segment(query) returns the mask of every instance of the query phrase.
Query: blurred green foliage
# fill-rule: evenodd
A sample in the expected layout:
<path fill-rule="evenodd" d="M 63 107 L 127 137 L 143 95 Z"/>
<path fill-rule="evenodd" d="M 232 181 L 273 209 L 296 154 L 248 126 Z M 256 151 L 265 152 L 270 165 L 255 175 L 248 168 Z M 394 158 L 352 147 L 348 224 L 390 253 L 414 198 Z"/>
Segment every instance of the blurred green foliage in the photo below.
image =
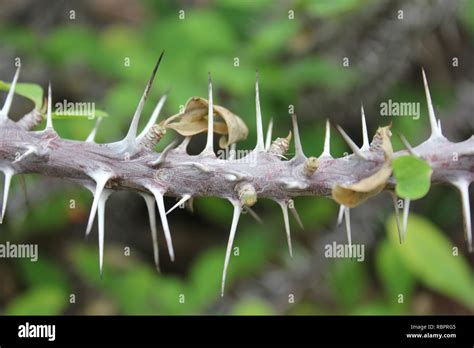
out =
<path fill-rule="evenodd" d="M 364 76 L 355 68 L 348 69 L 322 55 L 309 53 L 295 59 L 287 59 L 305 29 L 302 16 L 288 21 L 289 6 L 285 3 L 276 4 L 272 1 L 224 0 L 207 7 L 186 8 L 184 21 L 179 19 L 180 2 L 142 1 L 146 14 L 136 25 L 117 23 L 97 27 L 67 20 L 53 27 L 45 34 L 14 23 L 1 23 L 0 28 L 1 41 L 22 55 L 23 65 L 42 64 L 50 71 L 55 71 L 67 88 L 56 88 L 53 80 L 53 96 L 95 103 L 110 115 L 103 122 L 97 136 L 98 143 L 118 140 L 124 135 L 155 61 L 164 48 L 165 57 L 143 115 L 144 123 L 163 91 L 172 90 L 160 119 L 177 112 L 190 96 L 207 96 L 207 72 L 212 72 L 217 104 L 224 105 L 244 119 L 249 127 L 249 134 L 255 135 L 254 79 L 256 68 L 260 74 L 260 93 L 264 122 L 275 119 L 274 136 L 287 136 L 289 128 L 288 105 L 293 104 L 311 88 L 323 89 L 336 94 L 351 91 Z M 68 302 L 70 294 L 83 290 L 77 284 L 87 288 L 89 297 L 106 298 L 120 314 L 198 314 L 211 312 L 220 299 L 220 285 L 225 249 L 232 207 L 218 199 L 204 198 L 195 201 L 195 213 L 202 224 L 223 232 L 220 243 L 205 250 L 194 260 L 185 274 L 157 274 L 151 261 L 124 255 L 119 243 L 107 243 L 103 278 L 99 277 L 97 248 L 85 245 L 83 240 L 71 239 L 55 259 L 43 256 L 35 263 L 15 262 L 21 285 L 19 292 L 1 309 L 4 314 L 62 314 L 75 307 Z M 292 314 L 404 314 L 413 312 L 417 291 L 430 291 L 474 311 L 474 298 L 472 268 L 461 254 L 453 257 L 453 245 L 443 233 L 426 219 L 411 214 L 407 241 L 399 246 L 393 216 L 386 221 L 387 236 L 381 235 L 371 261 L 340 260 L 330 261 L 325 276 L 332 303 L 303 296 L 282 312 Z M 234 246 L 239 248 L 239 256 L 232 256 L 227 278 L 226 293 L 237 298 L 225 313 L 244 315 L 282 313 L 270 301 L 255 294 L 234 295 L 232 285 L 265 273 L 268 268 L 285 262 L 286 252 L 283 223 L 279 208 L 274 202 L 263 200 L 259 205 L 264 213 L 264 225 L 258 225 L 247 215 L 242 217 Z M 28 242 L 35 238 L 57 238 L 76 223 L 84 225 L 91 200 L 89 192 L 72 187 L 50 192 L 20 214 L 9 216 L 7 240 Z M 310 253 L 310 243 L 319 230 L 333 228 L 338 206 L 326 198 L 300 197 L 294 202 L 307 229 L 301 232 L 292 221 L 295 249 Z M 338 21 L 341 17 L 370 4 L 369 0 L 309 1 L 294 1 L 292 8 L 314 20 Z M 332 115 L 314 115 L 300 131 L 304 150 L 314 154 L 322 150 L 325 118 Z M 93 121 L 81 119 L 56 120 L 55 125 L 61 137 L 84 140 L 93 125 Z M 393 125 L 394 134 L 401 132 L 413 143 L 425 139 L 428 129 L 425 121 L 413 122 L 412 117 L 401 117 Z M 422 87 L 399 83 L 388 92 L 394 101 L 414 101 L 425 105 Z M 452 196 L 446 195 L 432 203 L 433 217 L 444 216 L 452 220 Z M 440 86 L 431 85 L 432 98 L 441 109 L 453 100 L 453 92 Z M 474 17 L 473 2 L 467 2 L 467 9 L 459 14 L 467 30 L 474 38 Z M 347 148 L 339 137 L 331 136 L 331 152 L 339 157 Z M 29 192 L 43 187 L 45 178 L 26 176 L 26 185 Z M 254 135 L 240 144 L 237 148 L 253 148 Z M 175 135 L 170 131 L 157 147 L 162 149 Z M 11 195 L 21 196 L 21 186 L 15 183 Z M 397 137 L 392 137 L 394 149 L 403 148 Z M 96 96 L 96 85 L 103 84 L 102 96 Z M 77 300 L 78 305 L 85 306 L 86 296 Z M 422 106 L 420 120 L 428 118 Z M 75 201 L 75 209 L 70 209 L 70 199 Z M 132 231 L 128 231 L 127 240 L 133 240 Z"/>

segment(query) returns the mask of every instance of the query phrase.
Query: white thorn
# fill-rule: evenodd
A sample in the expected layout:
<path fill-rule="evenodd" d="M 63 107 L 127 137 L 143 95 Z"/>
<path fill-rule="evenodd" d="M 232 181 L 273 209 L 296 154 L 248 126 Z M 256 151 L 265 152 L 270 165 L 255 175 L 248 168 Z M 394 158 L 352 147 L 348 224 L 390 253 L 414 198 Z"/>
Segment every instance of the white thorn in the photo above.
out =
<path fill-rule="evenodd" d="M 263 224 L 263 221 L 259 215 L 250 207 L 246 206 L 245 209 L 259 224 Z"/>
<path fill-rule="evenodd" d="M 342 222 L 344 215 L 344 207 L 345 206 L 341 205 L 340 204 L 339 209 L 337 221 L 337 226 L 339 226 L 343 223 Z"/>
<path fill-rule="evenodd" d="M 159 155 L 158 159 L 149 163 L 152 166 L 157 166 L 165 162 L 166 158 L 168 154 L 176 145 L 178 141 L 177 139 L 176 139 L 171 142 L 171 143 L 167 145 Z"/>
<path fill-rule="evenodd" d="M 142 198 L 143 197 L 147 207 L 150 227 L 153 246 L 153 250 L 155 266 L 158 271 L 160 271 L 159 264 L 159 252 L 158 243 L 157 230 L 155 210 L 155 200 L 153 196 L 146 194 L 141 193 Z"/>
<path fill-rule="evenodd" d="M 367 158 L 364 153 L 362 153 L 360 149 L 357 146 L 352 140 L 340 126 L 337 126 L 338 131 L 340 132 L 343 138 L 349 146 L 355 155 L 365 160 L 367 160 Z"/>
<path fill-rule="evenodd" d="M 100 195 L 98 202 L 98 233 L 99 255 L 99 263 L 100 275 L 102 278 L 103 270 L 103 266 L 104 244 L 104 238 L 105 230 L 104 226 L 105 216 L 105 205 L 108 198 L 113 191 L 109 190 L 104 190 Z"/>
<path fill-rule="evenodd" d="M 163 107 L 167 99 L 168 95 L 169 94 L 164 94 L 160 99 L 155 108 L 152 114 L 145 127 L 142 131 L 138 136 L 136 142 L 140 142 L 143 137 L 147 134 L 156 122 Z"/>
<path fill-rule="evenodd" d="M 202 154 L 211 155 L 215 155 L 213 147 L 214 138 L 213 137 L 214 128 L 213 127 L 214 120 L 213 99 L 212 84 L 211 75 L 209 72 L 208 77 L 208 121 L 207 140 L 206 145 L 203 151 L 202 150 Z"/>
<path fill-rule="evenodd" d="M 112 175 L 108 173 L 104 172 L 97 172 L 90 175 L 92 179 L 94 179 L 96 183 L 96 186 L 94 194 L 94 198 L 90 213 L 87 227 L 86 232 L 86 236 L 90 234 L 96 214 L 99 201 L 104 188 L 107 182 L 111 177 Z"/>
<path fill-rule="evenodd" d="M 267 152 L 271 145 L 272 136 L 273 122 L 273 118 L 271 118 L 268 125 L 266 137 L 265 144 L 265 152 L 266 150 Z"/>
<path fill-rule="evenodd" d="M 361 105 L 361 110 L 362 128 L 363 140 L 363 144 L 361 148 L 361 151 L 365 151 L 369 150 L 370 147 L 368 135 L 367 126 L 364 109 L 362 103 Z"/>
<path fill-rule="evenodd" d="M 404 242 L 406 237 L 408 220 L 410 205 L 410 199 L 404 199 L 403 210 L 403 219 L 402 223 L 403 225 L 402 230 L 402 234 L 401 238 L 402 242 Z"/>
<path fill-rule="evenodd" d="M 399 240 L 399 243 L 402 244 L 402 235 L 400 221 L 400 214 L 398 204 L 398 198 L 396 194 L 395 193 L 390 191 L 390 195 L 391 195 L 394 206 L 395 212 L 396 223 Z"/>
<path fill-rule="evenodd" d="M 290 207 L 290 210 L 299 227 L 304 231 L 305 229 L 303 225 L 302 221 L 295 207 Z"/>
<path fill-rule="evenodd" d="M 154 68 L 146 86 L 143 94 L 140 100 L 133 117 L 127 134 L 123 140 L 120 143 L 125 145 L 125 151 L 131 151 L 135 147 L 138 127 L 141 115 L 147 98 L 157 71 L 164 53 L 162 52 Z"/>
<path fill-rule="evenodd" d="M 226 278 L 227 270 L 230 259 L 231 254 L 234 240 L 238 223 L 241 213 L 242 209 L 238 201 L 229 200 L 232 204 L 234 208 L 233 215 L 229 237 L 226 252 L 223 271 L 221 285 L 221 295 L 223 298 L 224 294 L 225 282 Z"/>
<path fill-rule="evenodd" d="M 399 136 L 401 141 L 405 147 L 408 152 L 412 155 L 418 157 L 420 156 L 417 154 L 409 143 L 407 139 L 401 134 L 399 132 Z"/>
<path fill-rule="evenodd" d="M 28 156 L 33 153 L 36 153 L 36 148 L 33 146 L 28 145 L 27 148 L 28 148 L 27 151 L 26 151 L 12 162 L 13 163 L 17 163 L 19 162 Z"/>
<path fill-rule="evenodd" d="M 255 93 L 256 103 L 256 123 L 257 137 L 257 141 L 255 149 L 255 151 L 264 151 L 264 141 L 263 128 L 261 110 L 259 92 L 259 74 L 257 70 L 256 75 Z"/>
<path fill-rule="evenodd" d="M 306 158 L 303 151 L 301 143 L 299 131 L 298 127 L 296 114 L 292 114 L 291 117 L 292 118 L 293 132 L 295 144 L 295 158 Z"/>
<path fill-rule="evenodd" d="M 181 199 L 171 208 L 166 212 L 166 216 L 167 215 L 177 208 L 183 204 L 192 197 L 191 196 L 190 194 L 184 194 Z"/>
<path fill-rule="evenodd" d="M 277 201 L 280 206 L 282 210 L 284 221 L 285 229 L 286 233 L 287 241 L 290 257 L 293 257 L 291 234 L 289 221 L 288 212 L 288 208 L 286 202 L 282 201 Z"/>
<path fill-rule="evenodd" d="M 326 120 L 325 132 L 325 136 L 324 143 L 323 151 L 320 156 L 321 157 L 332 157 L 330 153 L 330 125 L 329 120 Z"/>
<path fill-rule="evenodd" d="M 164 233 L 171 261 L 175 260 L 174 250 L 173 247 L 171 235 L 168 223 L 164 204 L 163 193 L 159 190 L 155 188 L 149 188 L 153 194 L 156 200 L 159 213 Z"/>
<path fill-rule="evenodd" d="M 229 153 L 228 160 L 235 160 L 236 158 L 236 143 L 232 143 L 231 145 L 230 143 L 230 148 Z"/>
<path fill-rule="evenodd" d="M 174 149 L 176 152 L 180 152 L 185 153 L 187 152 L 187 146 L 189 145 L 189 141 L 190 143 L 192 137 L 190 136 L 184 138 L 179 146 Z"/>
<path fill-rule="evenodd" d="M 349 246 L 353 245 L 352 244 L 351 226 L 350 221 L 350 208 L 344 207 L 345 223 L 346 227 L 346 231 L 348 243 Z"/>
<path fill-rule="evenodd" d="M 453 183 L 458 189 L 460 193 L 461 197 L 462 208 L 463 214 L 464 223 L 465 239 L 467 240 L 468 248 L 469 252 L 473 252 L 472 238 L 471 215 L 470 207 L 469 192 L 469 182 L 463 180 L 459 180 Z"/>
<path fill-rule="evenodd" d="M 428 111 L 431 129 L 431 134 L 430 138 L 442 136 L 442 135 L 439 128 L 438 128 L 434 110 L 428 85 L 428 84 L 424 69 L 422 69 L 422 73 L 425 92 L 426 96 Z"/>
<path fill-rule="evenodd" d="M 9 192 L 11 184 L 11 180 L 14 174 L 13 170 L 9 168 L 5 168 L 2 170 L 4 174 L 4 184 L 3 201 L 2 210 L 0 219 L 0 223 L 3 223 L 3 220 L 5 215 Z"/>
<path fill-rule="evenodd" d="M 440 135 L 442 135 L 442 132 L 441 121 L 439 118 L 437 123 Z"/>
<path fill-rule="evenodd" d="M 98 129 L 101 123 L 103 118 L 102 117 L 98 117 L 93 128 L 86 139 L 85 142 L 90 143 L 94 143 L 95 141 L 95 137 Z"/>
<path fill-rule="evenodd" d="M 0 112 L 0 119 L 4 119 L 8 118 L 8 115 L 10 111 L 16 86 L 20 71 L 21 66 L 18 66 L 17 70 L 16 71 L 12 82 L 9 89 L 6 99 L 2 108 Z"/>
<path fill-rule="evenodd" d="M 45 131 L 46 130 L 54 130 L 52 118 L 52 96 L 51 83 L 49 83 L 48 88 L 47 110 L 46 125 Z"/>

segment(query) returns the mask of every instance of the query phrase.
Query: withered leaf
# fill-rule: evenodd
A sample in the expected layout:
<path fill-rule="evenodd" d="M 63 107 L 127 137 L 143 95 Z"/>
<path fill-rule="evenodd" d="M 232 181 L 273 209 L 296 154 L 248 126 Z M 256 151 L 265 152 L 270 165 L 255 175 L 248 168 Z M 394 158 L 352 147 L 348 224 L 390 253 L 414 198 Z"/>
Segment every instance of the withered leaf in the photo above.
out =
<path fill-rule="evenodd" d="M 207 132 L 208 126 L 208 100 L 198 97 L 191 97 L 186 103 L 184 112 L 171 116 L 162 122 L 162 126 L 173 129 L 183 136 L 192 136 L 203 132 Z M 229 145 L 237 142 L 246 138 L 248 134 L 248 128 L 241 118 L 222 106 L 213 105 L 214 115 L 214 132 L 223 135 L 218 143 L 220 147 L 225 148 Z"/>
<path fill-rule="evenodd" d="M 350 208 L 355 207 L 365 201 L 370 197 L 377 194 L 383 190 L 392 172 L 391 159 L 393 151 L 390 139 L 391 135 L 390 126 L 385 127 L 380 127 L 377 131 L 371 144 L 371 150 L 379 151 L 383 151 L 384 157 L 384 162 L 381 168 L 373 174 L 355 183 L 348 186 L 337 184 L 332 188 L 332 196 L 338 203 Z"/>

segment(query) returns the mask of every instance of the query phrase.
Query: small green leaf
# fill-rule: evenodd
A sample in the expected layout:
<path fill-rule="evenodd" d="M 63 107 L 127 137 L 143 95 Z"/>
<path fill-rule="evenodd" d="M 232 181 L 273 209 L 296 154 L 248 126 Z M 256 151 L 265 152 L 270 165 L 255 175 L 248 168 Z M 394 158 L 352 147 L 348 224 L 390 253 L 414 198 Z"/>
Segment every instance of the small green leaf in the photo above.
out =
<path fill-rule="evenodd" d="M 392 161 L 393 173 L 396 180 L 396 192 L 398 196 L 414 200 L 421 198 L 428 193 L 430 186 L 430 180 L 432 172 L 432 169 L 428 163 L 414 156 L 401 156 Z"/>
<path fill-rule="evenodd" d="M 43 91 L 42 87 L 36 84 L 30 83 L 17 83 L 15 89 L 15 93 L 26 98 L 30 99 L 35 105 L 35 109 L 40 109 L 42 105 L 43 101 Z M 0 80 L 0 90 L 8 91 L 10 87 L 10 83 L 5 82 Z"/>
<path fill-rule="evenodd" d="M 91 120 L 100 117 L 109 117 L 108 113 L 104 111 L 99 109 L 95 109 L 92 113 L 90 113 L 86 110 L 82 110 L 82 111 L 77 110 L 74 112 L 70 112 L 64 111 L 60 112 L 56 111 L 52 113 L 53 120 L 54 119 L 82 119 L 87 118 L 85 119 Z"/>
<path fill-rule="evenodd" d="M 451 243 L 437 227 L 427 220 L 412 213 L 409 217 L 407 236 L 406 241 L 401 245 L 399 244 L 396 223 L 393 215 L 387 222 L 386 226 L 391 243 L 395 245 L 401 259 L 408 270 L 421 282 L 426 286 L 464 304 L 469 308 L 474 309 L 474 277 L 465 258 L 460 254 L 453 253 L 453 247 Z"/>

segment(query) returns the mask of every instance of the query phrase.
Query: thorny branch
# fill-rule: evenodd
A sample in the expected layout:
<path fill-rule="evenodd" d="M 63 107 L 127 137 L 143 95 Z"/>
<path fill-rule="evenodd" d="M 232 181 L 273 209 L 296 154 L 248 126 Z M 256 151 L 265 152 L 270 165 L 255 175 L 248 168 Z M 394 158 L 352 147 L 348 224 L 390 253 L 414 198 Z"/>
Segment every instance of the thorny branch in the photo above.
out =
<path fill-rule="evenodd" d="M 209 95 L 207 141 L 204 150 L 198 155 L 189 155 L 186 150 L 189 136 L 178 147 L 174 141 L 160 153 L 154 152 L 153 147 L 161 139 L 162 129 L 155 124 L 166 97 L 160 100 L 144 130 L 137 135 L 139 120 L 162 56 L 160 56 L 134 115 L 128 132 L 124 139 L 115 143 L 99 144 L 94 142 L 96 126 L 86 141 L 62 139 L 53 128 L 50 85 L 48 89 L 48 101 L 45 130 L 34 131 L 43 118 L 35 109 L 16 123 L 8 118 L 20 67 L 16 72 L 4 105 L 0 112 L 0 170 L 5 174 L 1 222 L 5 214 L 11 180 L 17 174 L 38 173 L 48 176 L 68 179 L 79 183 L 90 190 L 94 196 L 86 232 L 90 233 L 97 213 L 98 221 L 100 272 L 102 273 L 104 238 L 104 215 L 106 201 L 113 192 L 120 190 L 134 191 L 142 195 L 146 202 L 150 218 L 155 260 L 158 269 L 158 252 L 154 203 L 157 205 L 171 260 L 175 258 L 167 216 L 176 206 L 198 196 L 213 196 L 229 200 L 234 210 L 222 277 L 222 295 L 224 290 L 225 278 L 237 225 L 243 209 L 249 209 L 260 198 L 273 199 L 282 209 L 290 255 L 292 255 L 288 208 L 299 222 L 298 214 L 289 201 L 297 195 L 335 197 L 333 190 L 337 187 L 349 187 L 373 175 L 387 165 L 386 152 L 381 145 L 380 130 L 391 136 L 388 126 L 379 130 L 370 144 L 362 107 L 363 146 L 359 148 L 338 125 L 338 129 L 354 154 L 341 158 L 332 158 L 330 151 L 330 125 L 327 121 L 324 148 L 319 158 L 305 156 L 301 145 L 296 115 L 292 115 L 292 132 L 295 142 L 295 156 L 290 160 L 285 159 L 291 137 L 279 138 L 271 142 L 271 123 L 264 141 L 257 75 L 256 90 L 256 106 L 257 140 L 255 148 L 242 158 L 220 159 L 214 153 L 214 110 L 211 79 L 209 75 Z M 466 239 L 472 252 L 472 235 L 468 187 L 474 179 L 474 136 L 460 143 L 452 143 L 442 135 L 441 124 L 435 116 L 424 71 L 423 76 L 431 129 L 431 138 L 413 148 L 406 142 L 407 149 L 390 154 L 388 160 L 411 153 L 427 161 L 433 169 L 432 183 L 450 183 L 459 190 L 462 201 Z M 339 221 L 345 217 L 348 243 L 351 244 L 350 221 L 350 206 L 341 206 Z M 400 231 L 402 241 L 406 232 L 410 200 L 405 200 Z M 180 197 L 179 203 L 166 213 L 163 196 Z M 389 174 L 381 189 L 393 192 L 396 182 Z M 395 215 L 399 216 L 397 203 Z"/>

